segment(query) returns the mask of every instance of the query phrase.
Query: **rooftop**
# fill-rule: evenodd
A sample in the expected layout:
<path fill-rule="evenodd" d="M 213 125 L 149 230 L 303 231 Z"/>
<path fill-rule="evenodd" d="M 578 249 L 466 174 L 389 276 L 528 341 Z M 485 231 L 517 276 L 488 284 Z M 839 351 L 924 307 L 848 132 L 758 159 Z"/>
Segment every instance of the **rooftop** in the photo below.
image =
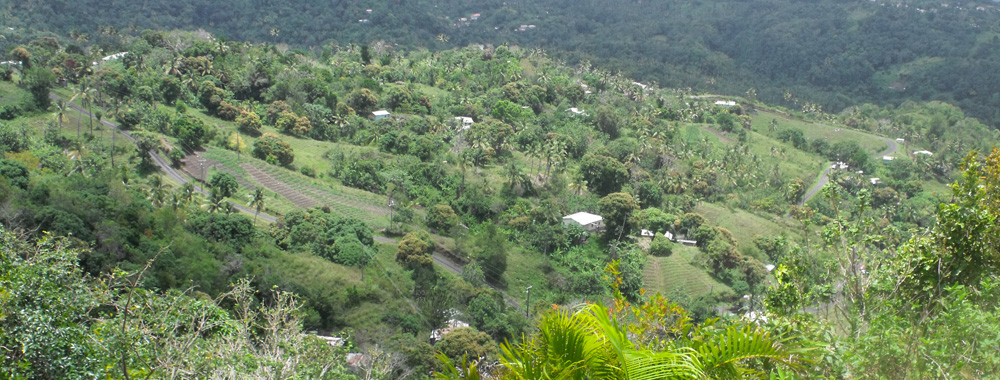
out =
<path fill-rule="evenodd" d="M 578 212 L 573 214 L 565 216 L 563 219 L 566 220 L 571 220 L 581 225 L 587 225 L 598 222 L 602 221 L 603 217 L 585 212 Z"/>

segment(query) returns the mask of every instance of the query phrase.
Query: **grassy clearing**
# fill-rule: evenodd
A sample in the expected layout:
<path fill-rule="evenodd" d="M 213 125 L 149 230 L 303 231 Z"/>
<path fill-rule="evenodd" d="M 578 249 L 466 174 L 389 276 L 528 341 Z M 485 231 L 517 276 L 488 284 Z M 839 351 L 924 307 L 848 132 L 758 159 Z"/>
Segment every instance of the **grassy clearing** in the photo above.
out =
<path fill-rule="evenodd" d="M 675 244 L 674 252 L 671 256 L 663 257 L 649 257 L 644 272 L 644 282 L 648 291 L 652 293 L 657 292 L 666 295 L 676 292 L 684 292 L 694 298 L 704 295 L 715 294 L 733 291 L 727 286 L 717 281 L 702 269 L 692 264 L 695 257 L 700 254 L 696 248 Z"/>
<path fill-rule="evenodd" d="M 0 81 L 0 105 L 14 105 L 21 104 L 23 99 L 26 97 L 30 97 L 31 94 L 17 86 L 13 83 Z"/>
<path fill-rule="evenodd" d="M 872 153 L 880 152 L 886 149 L 886 144 L 880 137 L 859 131 L 850 129 L 846 127 L 788 118 L 780 114 L 765 110 L 761 110 L 753 117 L 752 124 L 753 128 L 758 131 L 768 131 L 767 134 L 771 135 L 770 124 L 772 120 L 776 120 L 778 131 L 790 128 L 801 129 L 808 140 L 822 139 L 826 140 L 831 144 L 843 141 L 856 141 L 861 148 Z"/>
<path fill-rule="evenodd" d="M 543 269 L 547 266 L 546 259 L 542 253 L 527 253 L 521 249 L 511 249 L 507 260 L 508 266 L 505 276 L 507 280 L 507 293 L 513 297 L 523 297 L 525 295 L 524 291 L 528 286 L 532 286 L 533 290 L 532 299 L 548 299 L 542 292 L 550 287 L 544 275 L 542 275 Z M 519 302 L 524 302 L 523 298 Z"/>
<path fill-rule="evenodd" d="M 798 238 L 801 227 L 794 219 L 768 215 L 764 217 L 738 209 L 731 209 L 715 204 L 701 203 L 695 208 L 695 212 L 700 213 L 715 225 L 730 230 L 740 245 L 749 244 L 756 236 L 772 236 L 785 233 L 791 237 Z"/>
<path fill-rule="evenodd" d="M 764 134 L 750 131 L 750 150 L 770 166 L 777 162 L 783 180 L 787 181 L 793 178 L 800 178 L 808 183 L 815 178 L 817 173 L 821 172 L 825 167 L 826 159 L 814 154 L 802 151 L 795 148 L 790 144 L 782 142 Z M 775 151 L 772 156 L 772 147 Z"/>

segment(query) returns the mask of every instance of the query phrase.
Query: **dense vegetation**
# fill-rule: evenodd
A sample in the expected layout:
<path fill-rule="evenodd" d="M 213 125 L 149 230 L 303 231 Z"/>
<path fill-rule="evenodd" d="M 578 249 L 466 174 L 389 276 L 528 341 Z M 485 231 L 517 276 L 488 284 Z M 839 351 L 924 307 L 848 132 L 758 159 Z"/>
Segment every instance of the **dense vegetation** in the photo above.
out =
<path fill-rule="evenodd" d="M 1000 119 L 1000 90 L 997 86 L 1000 9 L 990 2 L 869 1 L 809 2 L 778 0 L 748 2 L 727 0 L 687 3 L 652 1 L 519 1 L 470 3 L 451 0 L 372 2 L 270 1 L 266 2 L 232 1 L 221 4 L 205 0 L 137 2 L 17 2 L 7 12 L 7 23 L 16 30 L 4 30 L 3 50 L 46 34 L 30 31 L 43 30 L 107 48 L 115 36 L 145 29 L 205 29 L 232 39 L 283 43 L 316 51 L 329 50 L 331 46 L 384 41 L 384 46 L 437 48 L 485 43 L 545 47 L 570 62 L 591 61 L 610 71 L 621 71 L 645 81 L 656 81 L 665 87 L 687 87 L 736 95 L 751 94 L 768 102 L 798 107 L 819 105 L 834 112 L 862 103 L 897 105 L 906 100 L 950 102 L 994 126 Z M 535 25 L 532 29 L 519 31 L 520 25 Z M 475 20 L 468 20 L 474 12 L 483 15 Z"/>
<path fill-rule="evenodd" d="M 41 36 L 13 48 L 0 85 L 5 119 L 0 124 L 0 220 L 4 227 L 0 340 L 10 377 L 72 377 L 84 372 L 119 375 L 226 377 L 225 373 L 340 378 L 350 372 L 366 378 L 473 376 L 469 367 L 511 378 L 537 378 L 540 370 L 554 377 L 620 378 L 670 372 L 678 377 L 793 376 L 812 377 L 981 376 L 995 371 L 996 300 L 998 155 L 993 147 L 996 133 L 946 102 L 906 102 L 895 108 L 864 104 L 831 115 L 812 105 L 791 110 L 767 105 L 750 96 L 728 104 L 719 97 L 648 85 L 588 64 L 568 68 L 539 50 L 500 45 L 439 51 L 391 49 L 385 44 L 335 46 L 313 51 L 227 41 L 205 32 L 146 31 L 105 35 L 98 45 Z M 581 210 L 604 216 L 604 230 L 589 232 L 562 219 Z M 302 329 L 345 335 L 349 346 L 334 349 L 302 336 Z M 819 196 L 808 196 L 817 176 L 837 160 L 851 170 L 831 170 Z M 344 351 L 356 347 L 364 354 L 353 370 L 339 368 Z M 63 327 L 53 351 L 28 348 Z M 130 53 L 94 66 L 91 58 L 119 50 Z M 221 356 L 226 360 L 177 362 L 186 355 Z M 60 305 L 59 319 L 49 319 L 41 304 Z M 442 327 L 455 327 L 438 340 L 426 337 Z M 962 354 L 946 349 L 958 341 L 969 342 Z M 688 246 L 666 239 L 665 232 L 693 242 Z M 211 320 L 196 332 L 178 326 Z M 229 360 L 244 349 L 247 360 Z M 35 298 L 32 288 L 50 289 Z"/>

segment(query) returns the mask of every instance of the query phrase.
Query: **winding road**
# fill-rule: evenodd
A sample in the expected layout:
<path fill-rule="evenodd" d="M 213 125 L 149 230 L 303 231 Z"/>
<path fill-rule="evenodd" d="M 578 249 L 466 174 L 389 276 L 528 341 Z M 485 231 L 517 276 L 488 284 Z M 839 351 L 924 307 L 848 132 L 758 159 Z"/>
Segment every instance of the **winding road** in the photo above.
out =
<path fill-rule="evenodd" d="M 182 185 L 191 181 L 194 186 L 195 191 L 203 195 L 208 196 L 209 192 L 173 168 L 166 159 L 150 150 L 149 154 L 153 162 L 166 174 L 176 182 Z M 122 130 L 115 124 L 103 118 L 100 123 L 119 132 L 134 144 L 136 140 L 128 131 Z M 235 209 L 253 216 L 255 211 L 237 202 L 228 201 Z M 91 113 L 76 104 L 68 103 L 71 108 L 88 117 L 94 117 Z M 271 223 L 275 223 L 276 217 L 262 213 L 257 217 Z M 50 94 L 49 97 L 54 100 L 66 100 L 54 94 Z"/>
<path fill-rule="evenodd" d="M 807 191 L 799 205 L 802 206 L 814 197 L 829 181 L 829 174 L 833 169 L 829 167 L 831 163 L 827 163 L 825 170 L 822 173 L 820 177 L 814 185 Z M 886 150 L 876 155 L 877 158 L 881 159 L 881 157 L 894 154 L 898 149 L 898 145 L 896 141 L 892 139 L 884 137 L 880 137 L 887 145 Z"/>

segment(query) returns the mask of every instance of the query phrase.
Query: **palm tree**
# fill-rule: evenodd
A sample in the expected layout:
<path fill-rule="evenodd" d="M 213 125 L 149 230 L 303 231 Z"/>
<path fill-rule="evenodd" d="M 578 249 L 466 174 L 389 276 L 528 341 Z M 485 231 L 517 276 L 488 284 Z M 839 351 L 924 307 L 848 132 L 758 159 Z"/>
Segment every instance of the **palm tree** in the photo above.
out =
<path fill-rule="evenodd" d="M 576 175 L 574 179 L 569 185 L 569 189 L 578 196 L 582 194 L 583 192 L 588 190 L 587 181 L 583 179 Z"/>
<path fill-rule="evenodd" d="M 148 184 L 149 185 L 148 198 L 154 205 L 161 206 L 163 205 L 170 187 L 170 185 L 163 182 L 162 176 L 154 175 L 150 180 Z"/>
<path fill-rule="evenodd" d="M 182 66 L 184 57 L 179 55 L 172 59 L 169 63 L 166 68 L 164 72 L 165 75 L 171 75 L 180 76 L 181 74 L 180 67 Z"/>
<path fill-rule="evenodd" d="M 229 203 L 217 192 L 213 191 L 209 200 L 203 206 L 211 213 L 227 210 L 225 205 Z"/>
<path fill-rule="evenodd" d="M 259 213 L 261 209 L 265 207 L 265 195 L 261 187 L 255 189 L 253 194 L 249 195 L 250 200 L 247 206 L 255 209 L 254 224 L 256 224 L 256 220 Z"/>
<path fill-rule="evenodd" d="M 57 101 L 57 111 L 54 115 L 58 123 L 60 131 L 62 128 L 62 124 L 64 119 L 66 118 L 65 113 L 67 107 L 67 103 L 61 99 Z M 80 130 L 78 124 L 78 142 L 80 139 Z"/>
<path fill-rule="evenodd" d="M 77 97 L 81 98 L 81 101 L 84 106 L 88 107 L 88 112 L 91 116 L 89 123 L 90 134 L 93 134 L 93 118 L 92 105 L 94 98 L 95 89 L 89 86 L 89 81 L 85 78 L 81 83 L 78 89 L 78 93 L 73 97 Z"/>
<path fill-rule="evenodd" d="M 639 313 L 635 320 L 629 320 L 633 310 L 611 310 L 599 305 L 589 305 L 576 312 L 556 311 L 544 315 L 539 322 L 538 331 L 534 336 L 524 338 L 516 344 L 506 343 L 502 345 L 501 364 L 504 378 L 521 380 L 534 379 L 689 379 L 740 378 L 745 377 L 768 378 L 769 374 L 760 368 L 769 368 L 799 370 L 812 360 L 812 349 L 793 339 L 773 336 L 755 325 L 703 328 L 691 325 L 690 320 L 680 314 L 677 323 L 665 327 L 670 331 L 677 330 L 675 334 L 650 331 L 636 335 L 636 331 L 642 331 L 651 316 Z M 477 368 L 466 364 L 464 370 L 434 374 L 437 379 L 477 379 L 480 375 L 468 370 Z M 454 367 L 450 360 L 442 357 L 445 368 Z"/>
<path fill-rule="evenodd" d="M 189 182 L 185 182 L 180 189 L 181 193 L 181 199 L 185 204 L 194 202 L 197 193 L 193 184 Z"/>

